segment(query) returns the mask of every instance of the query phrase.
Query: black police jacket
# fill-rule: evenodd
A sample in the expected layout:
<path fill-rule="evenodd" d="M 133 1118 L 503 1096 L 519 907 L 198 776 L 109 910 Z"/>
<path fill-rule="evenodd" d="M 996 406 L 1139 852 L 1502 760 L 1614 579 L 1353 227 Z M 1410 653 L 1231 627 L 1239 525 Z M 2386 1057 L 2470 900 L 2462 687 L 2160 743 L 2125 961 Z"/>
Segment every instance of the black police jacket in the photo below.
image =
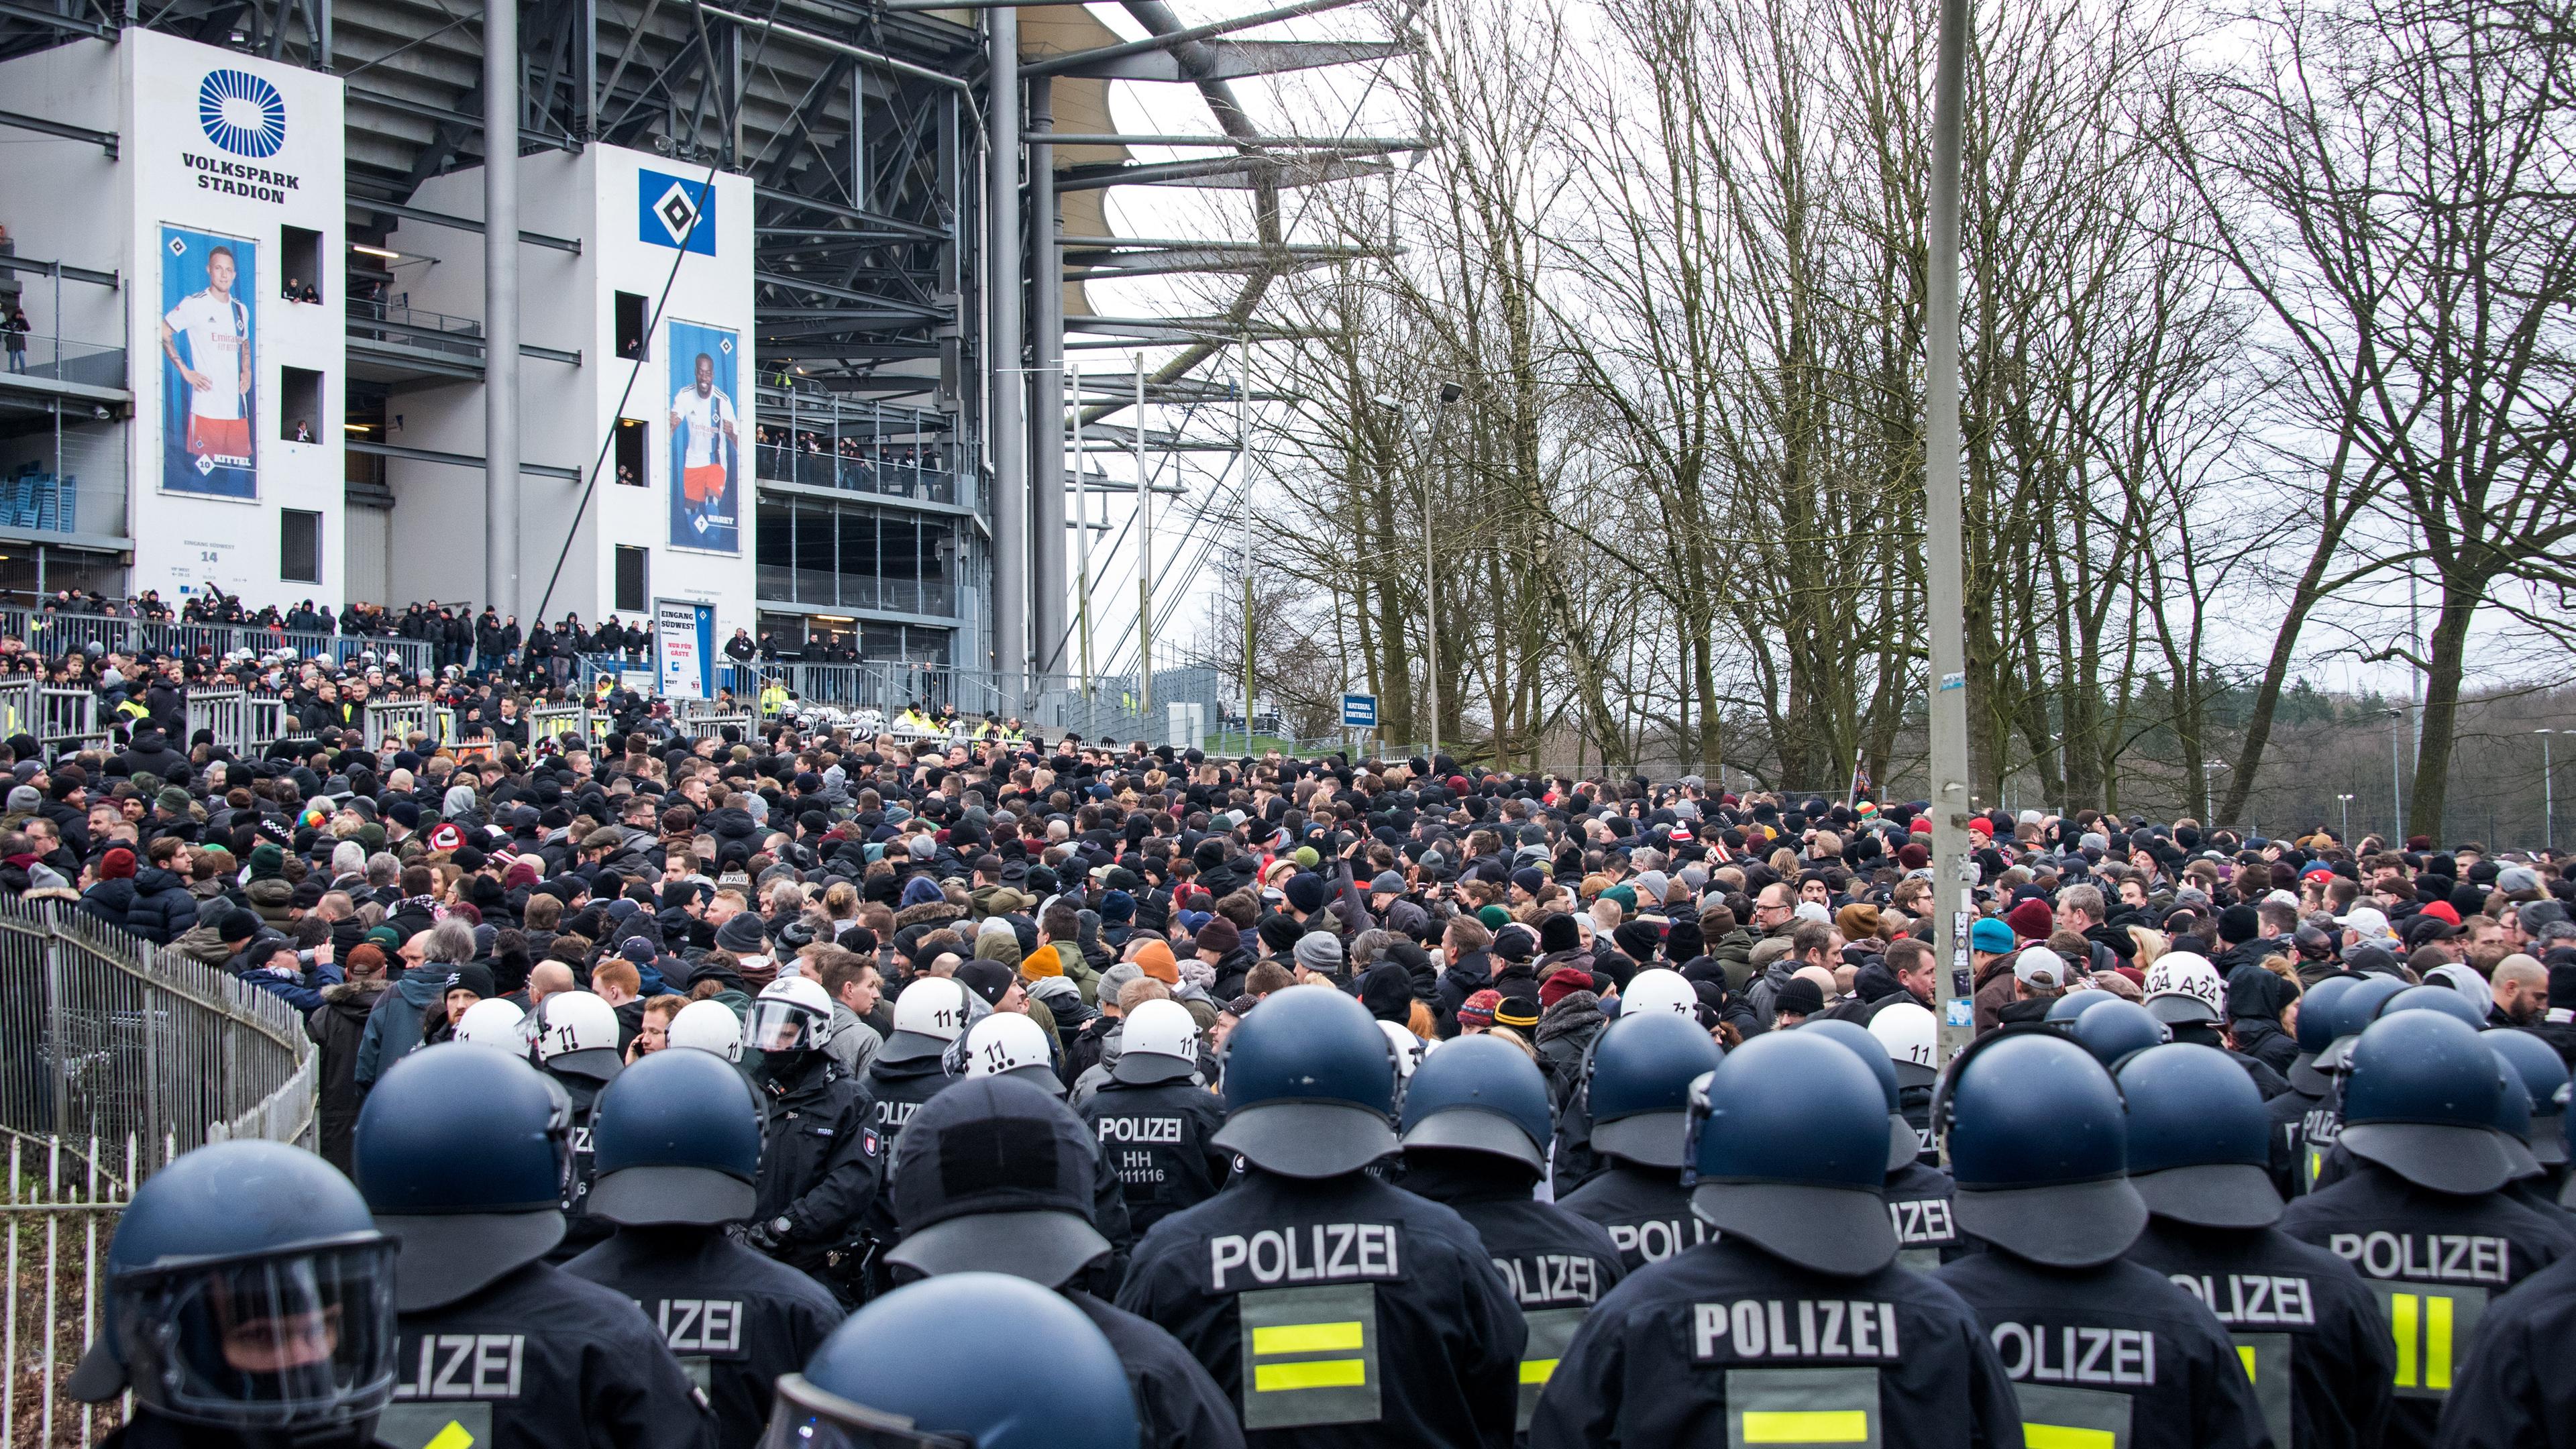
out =
<path fill-rule="evenodd" d="M 2278 1225 L 2282 1233 L 2333 1253 L 2356 1267 L 2377 1298 L 2395 1351 L 2394 1401 L 2384 1442 L 2394 1448 L 2431 1445 L 2443 1403 L 2473 1361 L 2474 1332 L 2493 1302 L 2527 1277 L 2576 1253 L 2576 1239 L 2561 1214 L 2555 1220 L 2501 1193 L 2466 1198 L 2423 1188 L 2376 1164 L 2356 1159 L 2352 1173 L 2291 1203 Z"/>
<path fill-rule="evenodd" d="M 1856 1278 L 1822 1274 L 1782 1261 L 1744 1242 L 1721 1239 L 1631 1274 L 1594 1308 L 1546 1384 L 1529 1437 L 1534 1449 L 1588 1449 L 1592 1446 L 1721 1446 L 1768 1442 L 1867 1443 L 1887 1449 L 1974 1449 L 2021 1444 L 2018 1409 L 2001 1363 L 1966 1306 L 1930 1278 L 1892 1265 Z"/>
<path fill-rule="evenodd" d="M 1531 1175 L 1516 1165 L 1456 1152 L 1409 1153 L 1402 1187 L 1453 1208 L 1473 1226 L 1519 1302 L 1529 1335 L 1523 1351 L 1516 1428 L 1527 1431 L 1541 1392 L 1590 1308 L 1626 1275 L 1618 1248 L 1601 1226 L 1556 1205 L 1534 1201 L 1530 1193 Z"/>
<path fill-rule="evenodd" d="M 1207 1200 L 1223 1186 L 1230 1172 L 1231 1155 L 1210 1142 L 1225 1120 L 1221 1102 L 1215 1095 L 1185 1079 L 1137 1086 L 1112 1079 L 1078 1109 L 1119 1184 L 1133 1232 L 1141 1233 L 1169 1214 Z"/>
<path fill-rule="evenodd" d="M 2273 1443 L 2235 1346 L 2207 1306 L 2150 1269 L 2119 1259 L 2091 1269 L 2057 1269 L 1992 1250 L 1964 1256 L 1933 1274 L 1972 1307 L 2016 1392 L 2027 1437 L 2143 1449 L 2253 1449 Z M 2066 1432 L 2045 1435 L 2040 1426 Z"/>
<path fill-rule="evenodd" d="M 1138 1414 L 1141 1449 L 1242 1449 L 1245 1440 L 1232 1404 L 1191 1353 L 1163 1328 L 1080 1289 L 1067 1287 L 1061 1292 L 1102 1331 L 1124 1366 Z"/>
<path fill-rule="evenodd" d="M 2576 1332 L 2576 1258 L 2569 1258 L 2532 1275 L 2486 1314 L 2471 1359 L 2459 1369 L 2454 1392 L 2442 1407 L 2435 1443 L 2443 1449 L 2563 1449 L 2576 1444 L 2576 1376 L 2565 1371 L 2566 1346 Z"/>
<path fill-rule="evenodd" d="M 711 1399 L 719 1449 L 754 1449 L 766 1427 L 777 1377 L 800 1370 L 845 1314 L 832 1295 L 808 1275 L 773 1261 L 709 1227 L 625 1227 L 565 1267 L 565 1273 L 607 1287 L 636 1302 L 690 1377 Z"/>
<path fill-rule="evenodd" d="M 2242 1230 L 2194 1227 L 2155 1217 L 2126 1255 L 2200 1298 L 2226 1327 L 2246 1367 L 2277 1449 L 2369 1449 L 2380 1444 L 2392 1395 L 2394 1347 L 2374 1294 L 2342 1259 L 2271 1228 Z"/>
<path fill-rule="evenodd" d="M 881 1058 L 872 1059 L 858 1083 L 867 1130 L 875 1134 L 880 1162 L 889 1163 L 903 1127 L 917 1108 L 956 1079 L 947 1075 L 940 1058 L 931 1057 L 893 1064 Z M 898 1235 L 888 1194 L 877 1193 L 861 1218 L 862 1235 L 881 1244 L 891 1244 Z"/>
<path fill-rule="evenodd" d="M 597 1097 L 605 1084 L 593 1078 L 571 1073 L 548 1071 L 547 1075 L 564 1088 L 572 1102 L 571 1120 L 573 1169 L 568 1198 L 563 1206 L 567 1230 L 562 1241 L 546 1255 L 546 1262 L 561 1267 L 608 1238 L 615 1226 L 588 1216 L 587 1197 L 594 1175 L 594 1158 L 591 1144 L 592 1120 Z"/>
<path fill-rule="evenodd" d="M 884 1143 L 869 1124 L 868 1105 L 858 1085 L 824 1052 L 806 1052 L 784 1079 L 755 1073 L 769 1110 L 753 1222 L 765 1224 L 783 1216 L 790 1223 L 781 1240 L 781 1256 L 801 1266 L 852 1236 L 863 1214 L 876 1199 L 886 1156 Z"/>
<path fill-rule="evenodd" d="M 1238 1408 L 1248 1443 L 1261 1446 L 1406 1446 L 1410 1449 L 1498 1449 L 1510 1443 L 1525 1330 L 1519 1310 L 1474 1229 L 1453 1210 L 1359 1172 L 1311 1182 L 1254 1169 L 1227 1192 L 1162 1220 L 1139 1244 L 1117 1305 L 1163 1326 L 1191 1352 Z"/>
<path fill-rule="evenodd" d="M 2265 1105 L 2271 1130 L 2269 1168 L 2275 1187 L 2285 1201 L 2310 1190 L 2325 1151 L 2332 1146 L 2340 1129 L 2334 1105 L 2326 1096 L 2306 1092 L 2293 1085 L 2290 1090 L 2269 1099 Z"/>
<path fill-rule="evenodd" d="M 475 1449 L 706 1449 L 715 1442 L 705 1400 L 632 1299 L 541 1263 L 517 1269 L 476 1293 L 439 1308 L 401 1315 L 393 1401 L 378 1422 L 378 1437 L 398 1449 L 469 1444 Z"/>
<path fill-rule="evenodd" d="M 1882 1190 L 1899 1243 L 1899 1263 L 1927 1272 L 1970 1252 L 1973 1245 L 1959 1232 L 1952 1207 L 1954 1183 L 1949 1172 L 1917 1161 L 1886 1175 Z"/>
<path fill-rule="evenodd" d="M 288 1441 L 277 1434 L 264 1431 L 234 1431 L 165 1418 L 147 1405 L 137 1404 L 133 1418 L 100 1439 L 100 1449 L 277 1449 Z M 373 1435 L 353 1432 L 343 1437 L 293 1441 L 294 1449 L 375 1449 L 384 1442 Z"/>
<path fill-rule="evenodd" d="M 1649 1169 L 1613 1157 L 1605 1169 L 1573 1193 L 1558 1199 L 1558 1205 L 1605 1228 L 1618 1250 L 1624 1267 L 1631 1273 L 1649 1263 L 1663 1261 L 1717 1235 L 1691 1212 L 1688 1193 L 1680 1186 L 1678 1169 Z"/>

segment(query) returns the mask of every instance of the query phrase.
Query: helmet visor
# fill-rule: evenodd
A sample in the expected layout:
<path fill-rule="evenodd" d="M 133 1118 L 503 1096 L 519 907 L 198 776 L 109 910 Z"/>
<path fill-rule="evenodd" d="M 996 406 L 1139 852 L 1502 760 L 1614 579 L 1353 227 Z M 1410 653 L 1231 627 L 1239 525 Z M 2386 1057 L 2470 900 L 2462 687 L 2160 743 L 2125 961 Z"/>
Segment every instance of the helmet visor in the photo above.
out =
<path fill-rule="evenodd" d="M 833 1395 L 792 1373 L 778 1379 L 773 1410 L 758 1449 L 975 1449 L 972 1437 L 918 1430 L 905 1417 L 871 1409 Z"/>
<path fill-rule="evenodd" d="M 396 1345 L 393 1243 L 377 1240 L 292 1254 L 134 1275 L 118 1286 L 118 1320 L 129 1336 L 129 1361 L 136 1386 L 174 1416 L 194 1421 L 247 1426 L 304 1425 L 339 1414 L 374 1413 L 391 1393 Z"/>
<path fill-rule="evenodd" d="M 817 1019 L 809 1009 L 790 1001 L 771 999 L 756 1001 L 746 1018 L 744 1044 L 749 1049 L 770 1052 L 793 1051 L 812 1047 Z"/>

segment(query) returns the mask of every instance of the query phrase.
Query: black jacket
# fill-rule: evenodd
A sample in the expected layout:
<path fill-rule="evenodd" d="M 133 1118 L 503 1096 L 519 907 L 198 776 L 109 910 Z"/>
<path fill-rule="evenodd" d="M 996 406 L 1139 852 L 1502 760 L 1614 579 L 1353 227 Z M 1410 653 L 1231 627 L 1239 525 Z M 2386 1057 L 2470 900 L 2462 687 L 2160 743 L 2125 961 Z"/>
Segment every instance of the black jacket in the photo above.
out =
<path fill-rule="evenodd" d="M 2441 1413 L 2438 1442 L 2446 1449 L 2565 1449 L 2576 1442 L 2576 1376 L 2566 1372 L 2566 1346 L 2576 1332 L 2576 1259 L 2566 1259 L 2532 1276 L 2487 1313 L 2477 1341 L 2477 1351 L 2457 1372 L 2453 1392 Z"/>
<path fill-rule="evenodd" d="M 1151 1322 L 1075 1287 L 1060 1291 L 1106 1336 L 1125 1370 L 1137 1412 L 1140 1449 L 1241 1449 L 1245 1441 L 1233 1406 L 1206 1371 L 1172 1335 Z"/>
<path fill-rule="evenodd" d="M 1219 1097 L 1186 1079 L 1137 1086 L 1112 1079 L 1084 1102 L 1078 1111 L 1118 1179 L 1133 1230 L 1140 1234 L 1168 1215 L 1205 1201 L 1224 1185 L 1230 1173 L 1232 1154 L 1213 1145 L 1212 1138 L 1225 1122 Z"/>
<path fill-rule="evenodd" d="M 1972 1244 L 1958 1229 L 1952 1210 L 1954 1183 L 1948 1171 L 1917 1161 L 1888 1174 L 1882 1189 L 1899 1242 L 1899 1260 L 1903 1265 L 1927 1272 L 1967 1254 Z"/>
<path fill-rule="evenodd" d="M 323 1002 L 305 1015 L 306 1034 L 319 1046 L 317 1120 L 320 1154 L 344 1173 L 351 1173 L 354 1126 L 364 1096 L 354 1078 L 358 1050 L 370 1013 L 388 988 L 382 981 L 335 983 L 322 989 Z"/>
<path fill-rule="evenodd" d="M 782 1240 L 780 1256 L 799 1267 L 819 1262 L 824 1252 L 845 1242 L 856 1232 L 861 1215 L 877 1197 L 888 1146 L 870 1125 L 869 1105 L 857 1082 L 840 1071 L 836 1062 L 824 1052 L 804 1052 L 783 1077 L 756 1070 L 754 1075 L 769 1108 L 753 1222 L 765 1223 L 784 1216 L 791 1225 Z"/>
<path fill-rule="evenodd" d="M 1558 1205 L 1605 1228 L 1618 1250 L 1624 1267 L 1630 1272 L 1666 1259 L 1717 1236 L 1690 1208 L 1688 1192 L 1681 1187 L 1678 1170 L 1648 1169 L 1617 1159 L 1607 1159 L 1609 1166 L 1570 1195 L 1559 1199 Z"/>

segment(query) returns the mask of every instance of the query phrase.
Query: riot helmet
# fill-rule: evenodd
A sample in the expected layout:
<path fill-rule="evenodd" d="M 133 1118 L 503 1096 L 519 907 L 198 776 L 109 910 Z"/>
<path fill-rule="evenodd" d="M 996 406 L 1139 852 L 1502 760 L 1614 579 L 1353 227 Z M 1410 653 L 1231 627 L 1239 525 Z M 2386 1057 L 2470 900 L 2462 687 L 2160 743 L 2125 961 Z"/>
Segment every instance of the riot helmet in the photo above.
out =
<path fill-rule="evenodd" d="M 1724 1053 L 1706 1031 L 1693 1022 L 1663 1012 L 1616 1018 L 1602 1031 L 1594 1046 L 1585 1091 L 1593 1123 L 1589 1141 L 1596 1152 L 1647 1167 L 1677 1169 L 1687 1165 L 1686 1133 L 1691 1083 L 1717 1066 Z"/>
<path fill-rule="evenodd" d="M 706 1052 L 665 1050 L 644 1057 L 600 1092 L 591 1119 L 593 1181 L 585 1203 L 589 1215 L 621 1225 L 721 1224 L 746 1220 L 754 1211 L 763 1133 L 763 1106 L 738 1071 Z"/>
<path fill-rule="evenodd" d="M 1406 1151 L 1437 1149 L 1462 1150 L 1510 1159 L 1538 1174 L 1545 1172 L 1553 1127 L 1550 1100 L 1543 1075 L 1524 1050 L 1496 1037 L 1479 1035 L 1458 1037 L 1425 1059 L 1407 1084 L 1402 1110 L 1402 1145 Z"/>
<path fill-rule="evenodd" d="M 1390 1121 L 1396 1109 L 1397 1069 L 1389 1045 L 1365 1006 L 1331 987 L 1312 985 L 1274 991 L 1241 1020 L 1229 1038 L 1222 1080 L 1228 1120 L 1211 1141 L 1265 1170 L 1300 1178 L 1326 1178 L 1353 1172 L 1398 1149 Z"/>
<path fill-rule="evenodd" d="M 1888 1143 L 1886 1090 L 1848 1042 L 1801 1029 L 1761 1034 L 1727 1055 L 1689 1086 L 1683 1141 L 1693 1213 L 1726 1235 L 1740 1238 L 1790 1262 L 1825 1273 L 1852 1277 L 1876 1271 L 1891 1262 L 1899 1246 L 1882 1197 Z"/>
<path fill-rule="evenodd" d="M 2186 1224 L 2219 1228 L 2267 1227 L 2279 1218 L 2284 1206 L 2269 1174 L 2270 1125 L 2262 1096 L 2244 1070 L 2220 1050 L 2193 1043 L 2172 1043 L 2129 1055 L 2116 1070 L 2126 1109 L 2128 1168 L 2132 1184 L 2151 1212 Z"/>

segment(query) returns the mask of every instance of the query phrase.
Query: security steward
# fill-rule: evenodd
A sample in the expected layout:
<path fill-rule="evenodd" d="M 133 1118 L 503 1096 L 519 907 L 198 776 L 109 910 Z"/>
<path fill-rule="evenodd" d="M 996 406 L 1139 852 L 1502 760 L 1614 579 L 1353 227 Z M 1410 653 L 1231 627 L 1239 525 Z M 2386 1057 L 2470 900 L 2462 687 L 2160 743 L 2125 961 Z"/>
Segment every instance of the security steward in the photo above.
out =
<path fill-rule="evenodd" d="M 2395 1353 L 2376 1299 L 2355 1270 L 2335 1255 L 2282 1234 L 2275 1226 L 2284 1206 L 2271 1177 L 2273 1137 L 2267 1105 L 2243 1070 L 2217 1050 L 2177 1042 L 2139 1052 L 2116 1070 L 2127 1111 L 2129 1177 L 2151 1217 L 2127 1255 L 2200 1298 L 2226 1326 L 2247 1371 L 2274 1445 L 2318 1449 L 2358 1449 L 2379 1444 L 2391 1400 Z"/>
<path fill-rule="evenodd" d="M 644 1057 L 602 1093 L 594 1122 L 596 1176 L 591 1193 L 591 1215 L 615 1228 L 614 1236 L 575 1259 L 563 1271 L 634 1299 L 712 1406 L 720 1449 L 753 1449 L 765 1428 L 775 1379 L 802 1366 L 846 1315 L 830 1293 L 813 1278 L 750 1250 L 725 1231 L 750 1217 L 756 1206 L 762 1138 L 761 1105 L 739 1073 L 708 1052 L 667 1050 Z"/>
<path fill-rule="evenodd" d="M 831 1028 L 832 1001 L 810 976 L 780 977 L 764 987 L 745 1023 L 745 1042 L 754 1058 L 751 1075 L 768 1108 L 756 1203 L 747 1240 L 755 1248 L 852 1293 L 858 1266 L 852 1244 L 863 1212 L 877 1195 L 883 1162 L 881 1142 L 869 1125 L 863 1093 L 826 1049 Z"/>
<path fill-rule="evenodd" d="M 2118 1088 L 2106 1068 L 2052 1027 L 1997 1030 L 1954 1058 L 1934 1107 L 1935 1127 L 1945 1132 L 1956 1183 L 1954 1205 L 1961 1228 L 1989 1247 L 1944 1266 L 1934 1275 L 1974 1309 L 2017 1392 L 2026 1440 L 2107 1444 L 2123 1449 L 2252 1449 L 2272 1442 L 2251 1385 L 2224 1327 L 2199 1298 L 2122 1257 L 2147 1222 L 2148 1208 L 2126 1176 L 2125 1116 Z"/>
<path fill-rule="evenodd" d="M 1240 1449 L 1244 1439 L 1232 1404 L 1187 1349 L 1163 1329 L 1094 1295 L 1083 1286 L 1085 1275 L 1109 1263 L 1114 1249 L 1092 1218 L 1098 1160 L 1090 1130 L 1050 1093 L 1004 1074 L 961 1082 L 916 1112 L 896 1159 L 889 1189 L 902 1239 L 886 1256 L 896 1281 L 972 1272 L 1004 1272 L 1060 1293 L 1107 1338 L 1126 1370 L 1145 1449 Z"/>
<path fill-rule="evenodd" d="M 395 1449 L 472 1445 L 476 1449 L 703 1449 L 714 1442 L 706 1402 L 633 1299 L 566 1274 L 541 1261 L 563 1236 L 562 1194 L 570 1171 L 570 1110 L 561 1090 L 530 1065 L 488 1048 L 448 1042 L 409 1053 L 380 1079 L 361 1110 L 352 1147 L 356 1179 L 381 1229 L 401 1244 L 395 1287 L 400 1336 L 392 1401 L 378 1422 L 377 1436 Z"/>
<path fill-rule="evenodd" d="M 103 1442 L 126 1449 L 254 1449 L 283 1442 L 318 1449 L 366 1449 L 395 1382 L 394 1244 L 379 1231 L 361 1195 L 335 1168 L 313 1153 L 265 1141 L 235 1140 L 193 1149 L 144 1181 L 121 1214 L 107 1253 L 105 1322 L 66 1386 L 73 1398 L 100 1404 L 134 1392 L 133 1417 Z"/>
<path fill-rule="evenodd" d="M 1532 1189 L 1546 1175 L 1551 1111 L 1545 1078 L 1525 1051 L 1492 1036 L 1465 1036 L 1426 1057 L 1407 1082 L 1402 1114 L 1403 1188 L 1453 1208 L 1474 1227 L 1521 1307 L 1529 1331 L 1521 1363 L 1517 1430 L 1526 1433 L 1541 1391 L 1587 1312 L 1625 1273 L 1616 1245 L 1599 1225 L 1553 1204 L 1535 1201 Z"/>
<path fill-rule="evenodd" d="M 1849 1020 L 1822 1019 L 1805 1022 L 1800 1030 L 1813 1030 L 1850 1048 L 1879 1083 L 1888 1106 L 1888 1152 L 1882 1194 L 1899 1241 L 1899 1263 L 1926 1272 L 1969 1251 L 1957 1229 L 1952 1204 L 1953 1185 L 1948 1172 L 1923 1162 L 1922 1141 L 1903 1110 L 1898 1065 L 1890 1057 L 1880 1038 L 1869 1029 Z"/>
<path fill-rule="evenodd" d="M 1237 1406 L 1250 1443 L 1267 1446 L 1411 1445 L 1431 1449 L 1509 1445 L 1525 1332 L 1520 1310 L 1472 1226 L 1448 1207 L 1388 1185 L 1365 1170 L 1399 1148 L 1393 1126 L 1397 1067 L 1388 1040 L 1358 1001 L 1329 987 L 1301 986 L 1274 992 L 1245 1016 L 1229 1038 L 1223 1076 L 1228 1121 L 1214 1141 L 1248 1164 L 1240 1181 L 1207 1202 L 1164 1218 L 1138 1246 L 1118 1304 L 1159 1324 L 1184 1343 Z"/>
<path fill-rule="evenodd" d="M 1153 999 L 1130 1011 L 1122 1027 L 1123 1049 L 1107 1080 L 1078 1110 L 1083 1121 L 1109 1159 L 1135 1231 L 1140 1235 L 1166 1216 L 1207 1200 L 1227 1181 L 1232 1158 L 1212 1141 L 1225 1122 L 1222 1108 L 1199 1074 L 1196 1022 L 1179 1002 Z"/>
<path fill-rule="evenodd" d="M 539 1005 L 535 1047 L 540 1068 L 568 1093 L 572 1106 L 573 1178 L 566 1200 L 566 1234 L 547 1259 L 559 1267 L 608 1236 L 612 1225 L 590 1221 L 586 1199 L 593 1177 L 592 1116 L 598 1094 L 621 1072 L 624 1062 L 618 1049 L 619 1029 L 614 1009 L 593 992 L 576 990 L 556 993 Z"/>
<path fill-rule="evenodd" d="M 2342 1019 L 2337 1004 L 2363 980 L 2358 976 L 2334 975 L 2319 982 L 2300 996 L 2294 1037 L 2299 1050 L 2284 1073 L 2291 1090 L 2265 1102 L 2270 1133 L 2267 1157 L 2276 1193 L 2285 1200 L 2305 1190 L 2307 1183 L 2301 1164 L 2311 1123 L 2330 1119 L 2334 1080 L 2317 1066 L 2318 1057 L 2333 1042 Z"/>
<path fill-rule="evenodd" d="M 1026 1280 L 998 1273 L 970 1272 L 936 1278 L 891 1291 L 848 1319 L 799 1372 L 780 1379 L 764 1445 L 829 1449 L 1135 1449 L 1139 1443 L 1137 1416 L 1124 1371 L 1112 1346 L 1071 1304 Z M 1043 1362 L 1001 1364 L 996 1356 L 1017 1351 Z"/>
<path fill-rule="evenodd" d="M 1629 1271 L 1670 1257 L 1708 1238 L 1707 1226 L 1691 1212 L 1681 1175 L 1690 1083 L 1717 1066 L 1723 1052 L 1697 1024 L 1666 1013 L 1619 1016 L 1603 1031 L 1593 1047 L 1591 1067 L 1580 1088 L 1592 1112 L 1591 1148 L 1608 1166 L 1560 1202 L 1565 1209 L 1605 1227 Z"/>
<path fill-rule="evenodd" d="M 2395 1352 L 2393 1405 L 2384 1442 L 2396 1449 L 2432 1444 L 2444 1401 L 2475 1361 L 2475 1333 L 2490 1304 L 2525 1278 L 2576 1252 L 2576 1241 L 2562 1216 L 2554 1221 L 2503 1191 L 2516 1166 L 2493 1124 L 2503 1099 L 2505 1067 L 2476 1031 L 2440 1010 L 2397 1010 L 2371 1023 L 2352 1044 L 2345 1059 L 2339 1148 L 2353 1160 L 2349 1173 L 2290 1204 L 2279 1225 L 2290 1236 L 2332 1252 L 2357 1267 L 2379 1300 Z"/>
<path fill-rule="evenodd" d="M 1709 1241 L 1627 1275 L 1589 1314 L 1543 1390 L 1530 1436 L 1535 1449 L 1586 1449 L 1600 1445 L 1862 1444 L 1911 1449 L 2018 1443 L 2017 1408 L 2002 1364 L 1961 1302 L 1925 1277 L 1894 1265 L 1898 1243 L 1878 1194 L 1888 1145 L 1883 1092 L 1867 1068 L 1844 1046 L 1803 1029 L 1762 1034 L 1729 1054 L 1694 1098 L 1685 1132 L 1696 1176 L 1690 1206 L 1715 1229 Z"/>
<path fill-rule="evenodd" d="M 2490 1307 L 2481 1324 L 2473 1355 L 2459 1369 L 2452 1393 L 2442 1407 L 2435 1443 L 2442 1449 L 2525 1449 L 2529 1446 L 2565 1444 L 2576 1419 L 2576 1377 L 2564 1372 L 2566 1346 L 2576 1329 L 2576 1255 L 2570 1255 L 2533 1274 Z M 2576 1123 L 2563 1091 L 2556 1102 L 2562 1130 Z M 2576 1184 L 2561 1187 L 2561 1205 L 2576 1210 Z M 2562 1150 L 2575 1145 L 2562 1136 Z"/>

